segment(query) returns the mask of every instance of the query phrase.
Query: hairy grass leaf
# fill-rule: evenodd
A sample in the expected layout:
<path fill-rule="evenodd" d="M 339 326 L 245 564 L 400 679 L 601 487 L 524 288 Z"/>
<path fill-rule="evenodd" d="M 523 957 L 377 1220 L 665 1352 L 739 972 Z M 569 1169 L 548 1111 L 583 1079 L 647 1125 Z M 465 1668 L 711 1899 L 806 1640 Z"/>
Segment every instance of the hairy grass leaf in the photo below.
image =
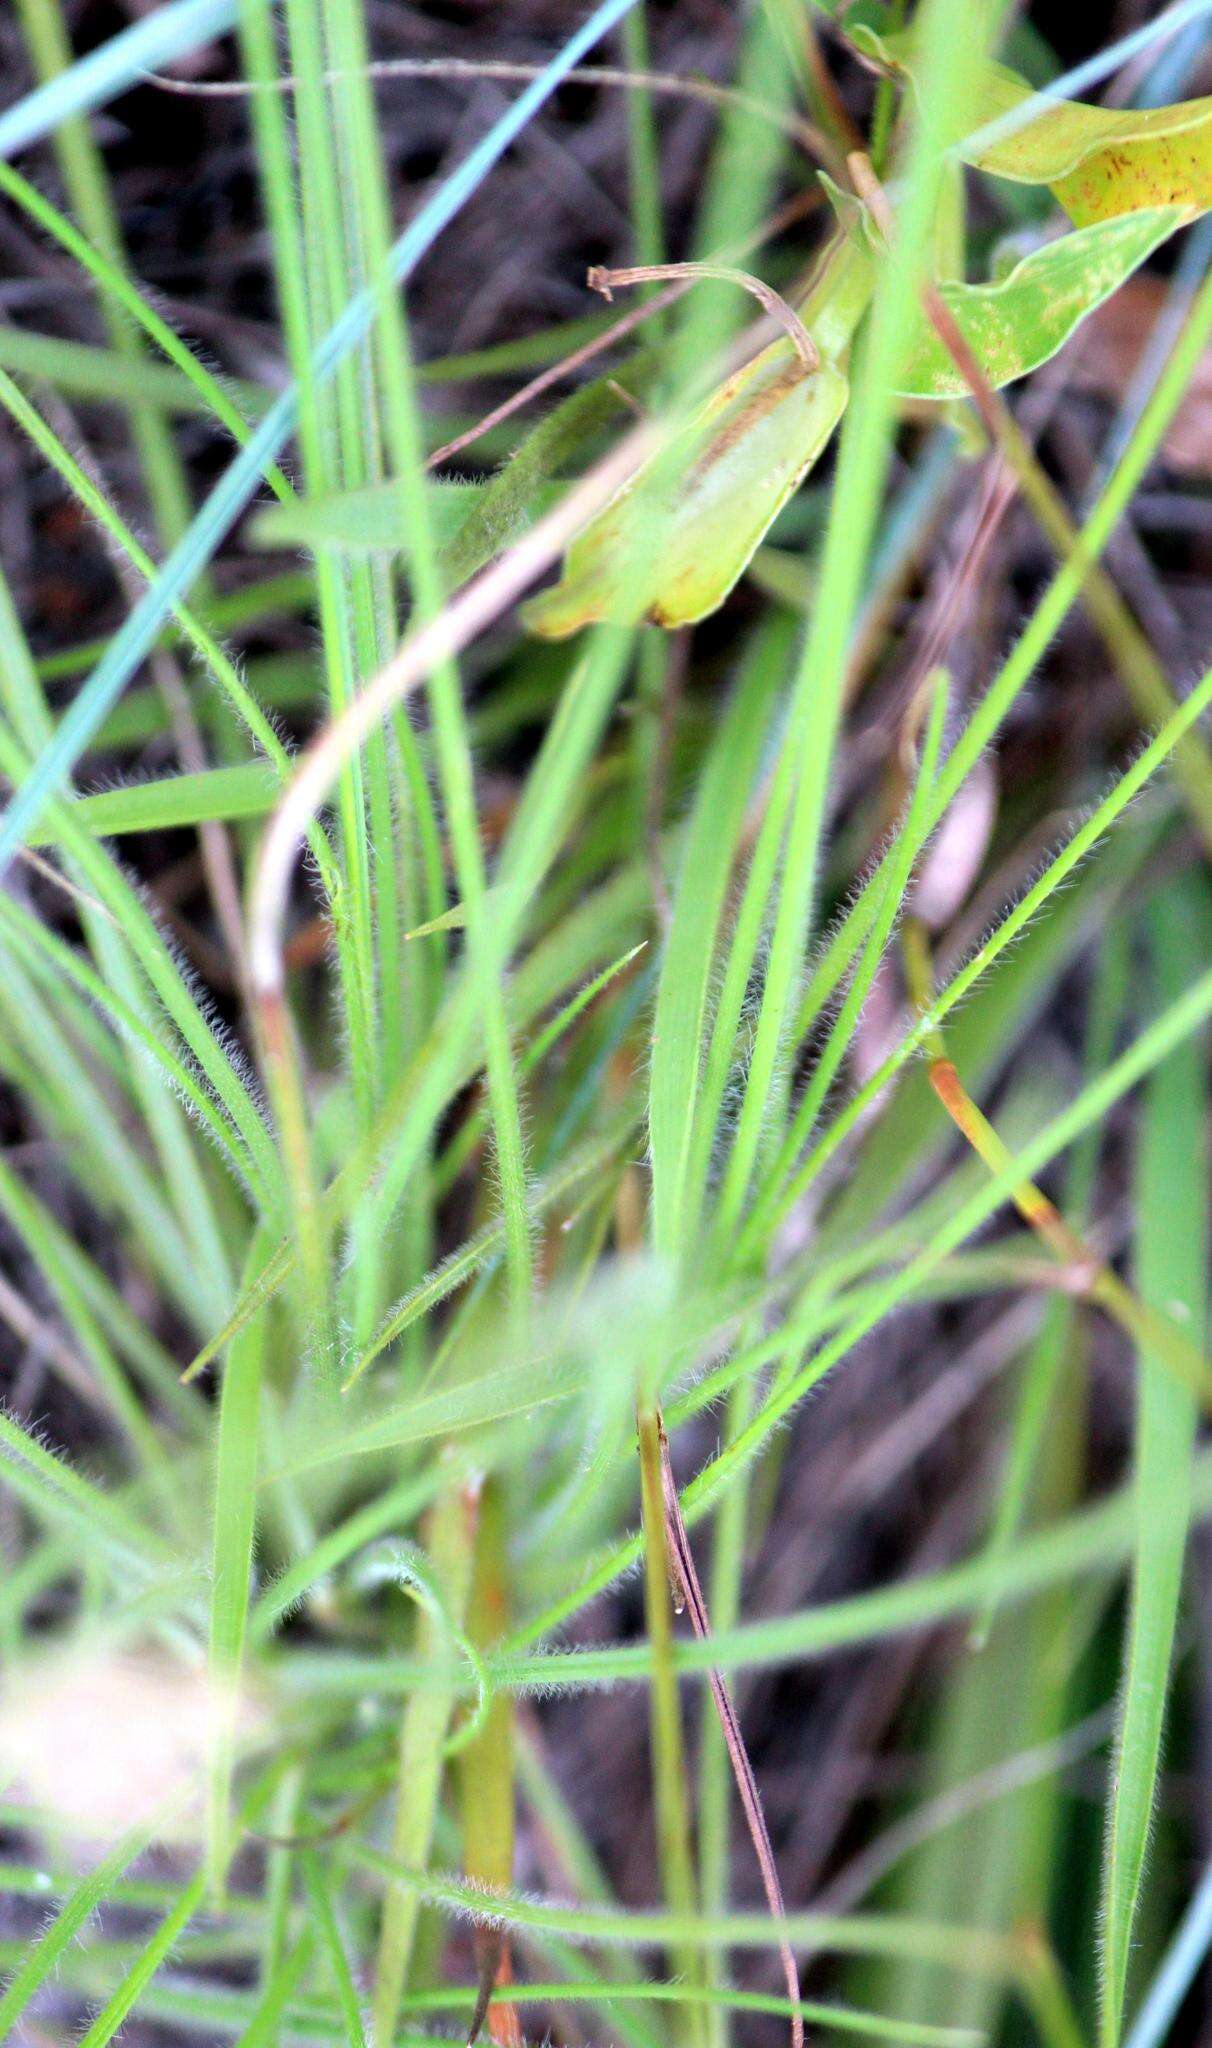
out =
<path fill-rule="evenodd" d="M 1132 1935 L 1137 1913 L 1159 1766 L 1173 1644 L 1191 1507 L 1191 1451 L 1197 1415 L 1195 1400 L 1145 1351 L 1140 1359 L 1135 1464 L 1138 1523 L 1120 1719 L 1107 1832 L 1102 1901 L 1102 1994 L 1099 2036 L 1105 2048 L 1116 2048 L 1121 2032 Z M 1137 1270 L 1144 1300 L 1181 1317 L 1201 1348 L 1207 1311 L 1208 1153 L 1204 1134 L 1208 1045 L 1202 1035 L 1184 1041 L 1155 1071 L 1147 1090 L 1137 1182 L 1139 1207 Z M 1153 902 L 1150 923 L 1157 999 L 1170 1004 L 1181 989 L 1190 952 L 1212 943 L 1212 916 L 1203 882 L 1196 877 Z"/>

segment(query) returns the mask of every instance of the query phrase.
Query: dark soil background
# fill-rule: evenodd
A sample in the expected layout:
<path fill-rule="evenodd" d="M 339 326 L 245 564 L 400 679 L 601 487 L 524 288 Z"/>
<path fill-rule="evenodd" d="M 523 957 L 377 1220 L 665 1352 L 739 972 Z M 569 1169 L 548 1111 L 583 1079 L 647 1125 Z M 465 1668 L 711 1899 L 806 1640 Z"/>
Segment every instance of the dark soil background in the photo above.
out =
<path fill-rule="evenodd" d="M 969 1311 L 924 1309 L 899 1317 L 820 1390 L 784 1444 L 778 1513 L 746 1579 L 745 1613 L 792 1609 L 963 1553 L 978 1530 L 1001 1443 L 999 1377 L 1026 1334 L 1019 1308 L 983 1304 Z M 619 92 L 574 85 L 561 91 L 422 266 L 407 296 L 418 358 L 480 348 L 594 309 L 583 284 L 588 264 L 633 260 L 626 187 L 626 110 Z M 244 102 L 170 95 L 149 84 L 98 115 L 133 267 L 177 326 L 228 374 L 276 384 L 284 375 Z M 740 1702 L 789 1901 L 845 1896 L 847 1866 L 887 1793 L 911 1785 L 934 1676 L 956 1652 L 956 1639 L 937 1632 L 748 1685 Z M 1137 730 L 1098 641 L 1075 611 L 1003 736 L 995 767 L 1008 896 L 1068 816 L 1132 748 Z M 1212 639 L 1212 381 L 1204 377 L 1108 559 L 1178 689 L 1204 665 Z M 37 651 L 46 652 L 110 631 L 125 611 L 105 548 L 13 429 L 0 425 L 0 551 Z M 622 1693 L 541 1709 L 542 1739 L 624 1900 L 652 1897 L 646 1727 L 637 1695 Z M 570 24 L 564 0 L 494 0 L 421 6 L 381 0 L 369 9 L 375 54 L 543 60 Z M 398 219 L 404 217 L 493 120 L 514 88 L 489 81 L 401 80 L 379 87 Z M 1052 472 L 1076 505 L 1115 416 L 1136 334 L 1160 288 L 1146 277 L 1131 311 L 1098 323 L 1039 442 Z M 876 792 L 875 745 L 924 612 L 953 566 L 974 484 L 964 471 L 922 548 L 914 586 L 889 626 L 889 651 L 853 716 L 837 772 L 847 817 Z M 1012 508 L 950 651 L 958 690 L 976 692 L 1047 573 L 1051 560 L 1027 514 Z M 94 306 L 69 265 L 6 205 L 0 206 L 0 319 L 74 340 L 102 340 Z M 732 78 L 740 10 L 719 0 L 649 5 L 654 67 L 726 81 Z M 661 103 L 660 132 L 665 212 L 674 256 L 689 237 L 715 117 L 701 104 Z M 1096 1487 L 1122 1474 L 1132 1384 L 1120 1338 L 1094 1323 L 1091 1481 Z M 1193 1753 L 1174 1756 L 1166 1795 L 1190 1813 L 1192 1869 L 1212 1852 L 1212 1633 L 1193 1662 L 1209 1698 L 1195 1702 Z M 44 1418 L 56 1442 L 90 1456 L 93 1424 L 44 1376 L 38 1355 L 0 1334 L 0 1389 L 19 1411 Z M 1149 16 L 1136 0 L 1072 7 L 1045 0 L 1026 16 L 1065 61 L 1077 60 Z M 116 409 L 82 406 L 73 421 L 126 515 L 146 531 L 129 434 Z M 1029 1060 L 1061 1075 L 1075 1072 L 1084 1002 L 1084 970 L 1065 979 L 1034 1029 Z M 11 1097 L 0 1109 L 0 1141 L 65 1209 L 64 1222 L 96 1248 L 98 1224 L 69 1204 L 52 1155 Z M 196 876 L 177 874 L 178 846 L 156 839 L 131 842 L 147 888 L 177 918 L 204 914 Z M 88 50 L 143 10 L 90 2 L 69 8 L 76 50 Z M 179 429 L 199 494 L 224 460 L 223 440 L 197 420 Z M 18 26 L 0 14 L 0 74 L 6 101 L 28 83 Z M 746 600 L 705 631 L 700 678 L 722 670 Z M 1113 1244 L 1124 1203 L 1113 1142 L 1096 1213 Z M 264 572 L 264 557 L 227 545 L 216 572 L 223 590 Z M 628 1588 L 594 1622 L 611 1637 L 638 1621 L 638 1593 Z M 255 651 L 310 644 L 311 625 L 288 620 L 253 641 Z M 738 1832 L 736 1902 L 760 1904 L 758 1874 Z M 226 43 L 176 73 L 202 81 L 230 76 Z M 456 403 L 474 416 L 510 388 L 491 380 L 459 390 Z M 543 1845 L 522 1837 L 518 1882 L 543 1887 Z M 38 1279 L 0 1237 L 0 1259 L 16 1285 L 39 1295 Z M 22 167 L 59 198 L 51 152 L 42 148 Z M 837 72 L 860 120 L 868 83 L 841 60 Z M 1183 95 L 1212 91 L 1212 58 L 1185 80 Z M 142 2023 L 122 2037 L 141 2048 L 160 2037 Z"/>

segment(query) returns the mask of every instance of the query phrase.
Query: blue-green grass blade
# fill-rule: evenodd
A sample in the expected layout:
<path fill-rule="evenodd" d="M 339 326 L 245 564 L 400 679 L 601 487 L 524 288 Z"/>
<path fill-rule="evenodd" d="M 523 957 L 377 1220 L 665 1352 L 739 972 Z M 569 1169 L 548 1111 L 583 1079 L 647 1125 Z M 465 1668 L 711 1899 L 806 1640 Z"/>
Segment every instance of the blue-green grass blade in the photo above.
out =
<path fill-rule="evenodd" d="M 25 96 L 0 116 L 0 158 L 9 158 L 52 132 L 69 118 L 106 103 L 128 89 L 147 71 L 159 69 L 225 32 L 235 20 L 238 0 L 169 0 L 73 64 L 70 69 Z"/>
<path fill-rule="evenodd" d="M 1212 1944 L 1212 1866 L 1207 1867 L 1126 2037 L 1125 2048 L 1160 2048 Z"/>

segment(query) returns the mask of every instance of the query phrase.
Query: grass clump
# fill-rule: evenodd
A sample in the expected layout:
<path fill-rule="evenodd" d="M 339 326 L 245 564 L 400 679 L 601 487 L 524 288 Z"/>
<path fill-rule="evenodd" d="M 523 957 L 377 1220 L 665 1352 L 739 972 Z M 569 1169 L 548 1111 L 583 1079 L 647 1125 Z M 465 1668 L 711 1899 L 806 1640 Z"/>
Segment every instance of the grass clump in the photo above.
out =
<path fill-rule="evenodd" d="M 441 2034 L 699 2047 L 817 2032 L 948 2048 L 984 2038 L 1153 2048 L 1173 2020 L 1212 1925 L 1183 1895 L 1199 1824 L 1166 1797 L 1165 1750 L 1203 1762 L 1183 1580 L 1212 1486 L 1197 1424 L 1207 1398 L 1210 701 L 1183 634 L 1191 497 L 1162 455 L 1212 334 L 1212 290 L 1192 262 L 1212 188 L 1202 49 L 1156 25 L 1062 73 L 1068 30 L 960 5 L 754 10 L 714 50 L 727 83 L 696 82 L 657 10 L 606 0 L 538 64 L 486 46 L 392 65 L 360 0 L 177 0 L 82 59 L 56 6 L 24 0 L 10 29 L 32 83 L 0 123 L 9 228 L 77 297 L 0 332 L 0 397 L 43 502 L 67 508 L 114 619 L 59 617 L 18 554 L 0 581 L 0 1064 L 7 1100 L 0 1315 L 14 1358 L 0 1426 L 6 1538 L 0 2030 L 6 2037 L 399 2043 Z M 218 370 L 140 263 L 141 212 L 90 108 L 134 93 L 229 128 L 256 205 L 260 339 Z M 491 233 L 526 273 L 535 317 L 463 339 L 441 279 L 471 299 L 475 221 L 539 137 L 588 197 L 610 178 L 607 280 L 663 289 L 631 312 L 590 316 L 499 201 Z M 388 91 L 505 90 L 477 141 L 442 159 L 402 228 Z M 1129 294 L 1168 344 L 1090 394 L 1080 352 Z M 1116 106 L 1074 103 L 1114 75 Z"/>

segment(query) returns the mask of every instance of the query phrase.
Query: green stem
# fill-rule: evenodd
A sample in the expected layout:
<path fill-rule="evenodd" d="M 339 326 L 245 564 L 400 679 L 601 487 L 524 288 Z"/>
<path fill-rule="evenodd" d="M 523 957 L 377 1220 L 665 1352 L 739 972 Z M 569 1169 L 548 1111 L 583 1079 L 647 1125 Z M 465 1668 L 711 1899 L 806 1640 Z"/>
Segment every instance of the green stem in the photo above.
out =
<path fill-rule="evenodd" d="M 446 1737 L 458 1694 L 457 1683 L 423 1685 L 409 1696 L 402 1718 L 398 1754 L 398 1794 L 392 1841 L 393 1856 L 413 1871 L 423 1871 L 429 1860 L 443 1774 Z M 390 1884 L 384 1897 L 373 2000 L 373 2039 L 378 2044 L 393 2042 L 401 2000 L 415 1943 L 421 1894 L 414 1886 Z M 433 1509 L 429 1534 L 429 1554 L 451 1626 L 462 1627 L 472 1578 L 474 1516 L 465 1485 L 449 1483 Z M 420 1660 L 438 1665 L 449 1658 L 449 1645 L 442 1621 L 427 1605 L 418 1609 L 415 1649 Z"/>
<path fill-rule="evenodd" d="M 665 259 L 665 240 L 662 216 L 659 144 L 651 91 L 646 87 L 637 87 L 627 93 L 630 198 L 634 225 L 636 261 L 643 265 L 660 265 Z M 645 9 L 641 3 L 626 16 L 622 28 L 625 63 L 633 73 L 647 73 L 651 62 Z"/>
<path fill-rule="evenodd" d="M 463 1747 L 458 1758 L 464 1870 L 470 1880 L 506 1892 L 513 1884 L 515 1817 L 515 1705 L 511 1694 L 499 1688 L 492 1696 L 477 1734 Z M 487 1481 L 480 1500 L 467 1628 L 469 1640 L 476 1649 L 488 1654 L 499 1646 L 509 1622 L 505 1504 L 499 1480 Z M 478 1926 L 475 1943 L 480 1982 L 477 2018 L 482 2021 L 494 1987 L 510 1983 L 509 1939 L 500 1931 Z M 509 2010 L 494 2016 L 493 2036 L 519 2048 L 521 2039 L 516 2018 Z M 474 2023 L 468 2033 L 474 2038 L 479 2029 Z"/>

